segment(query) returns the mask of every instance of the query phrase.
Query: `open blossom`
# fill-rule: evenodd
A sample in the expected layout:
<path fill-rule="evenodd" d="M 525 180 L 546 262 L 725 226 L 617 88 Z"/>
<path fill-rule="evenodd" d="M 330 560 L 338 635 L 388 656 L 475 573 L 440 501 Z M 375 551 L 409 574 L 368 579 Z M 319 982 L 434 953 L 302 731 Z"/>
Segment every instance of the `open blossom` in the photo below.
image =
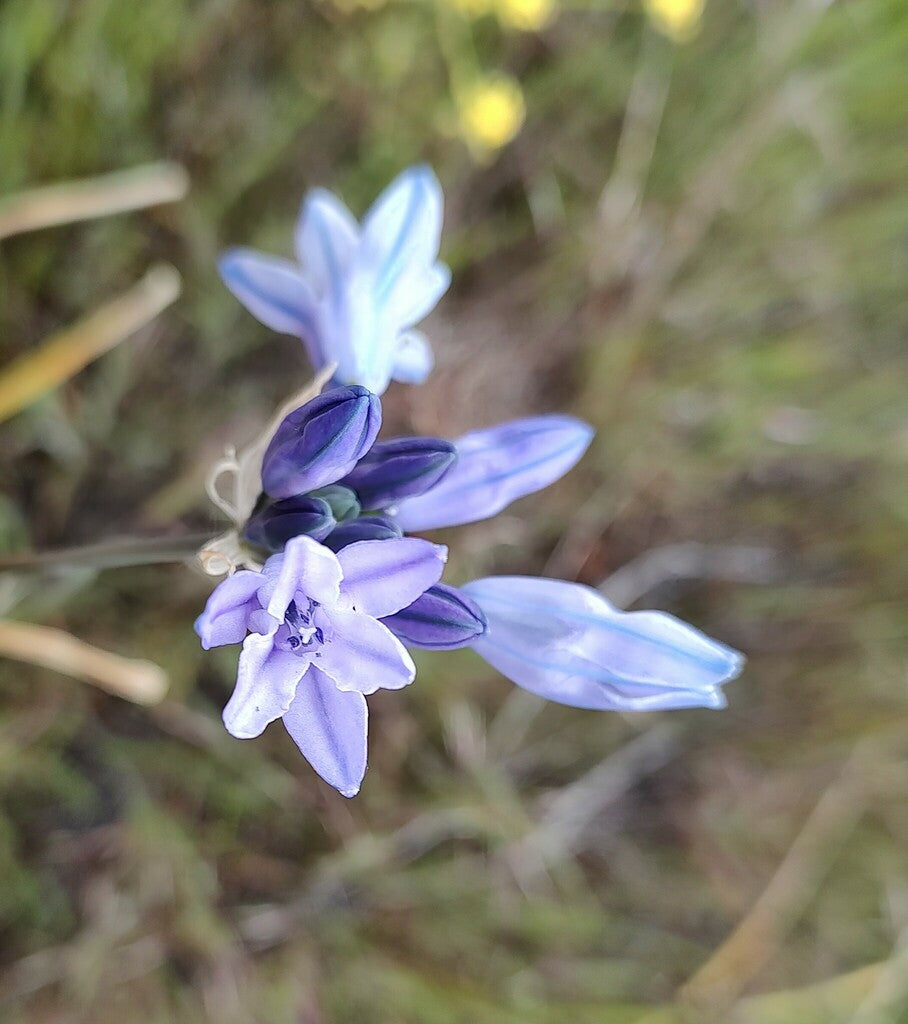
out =
<path fill-rule="evenodd" d="M 336 364 L 335 379 L 339 384 L 359 384 L 380 396 L 392 379 L 407 383 L 422 383 L 434 365 L 431 350 L 424 336 L 412 328 L 432 310 L 451 282 L 448 267 L 437 261 L 443 212 L 443 197 L 437 178 L 427 166 L 415 166 L 403 172 L 376 200 L 360 226 L 340 199 L 322 188 L 307 194 L 295 230 L 296 263 L 240 247 L 227 251 L 218 265 L 225 283 L 254 316 L 274 330 L 302 338 L 315 370 Z"/>
<path fill-rule="evenodd" d="M 213 592 L 195 626 L 204 648 L 242 642 L 236 688 L 222 715 L 227 729 L 238 738 L 257 737 L 269 723 L 281 717 L 292 738 L 315 770 L 345 796 L 357 793 L 366 767 L 367 712 L 365 696 L 380 688 L 398 689 L 411 683 L 416 669 L 404 646 L 379 619 L 401 611 L 440 579 L 447 549 L 416 538 L 356 542 L 335 554 L 308 535 L 290 539 L 283 552 L 268 559 L 261 572 L 244 570 L 224 579 Z"/>

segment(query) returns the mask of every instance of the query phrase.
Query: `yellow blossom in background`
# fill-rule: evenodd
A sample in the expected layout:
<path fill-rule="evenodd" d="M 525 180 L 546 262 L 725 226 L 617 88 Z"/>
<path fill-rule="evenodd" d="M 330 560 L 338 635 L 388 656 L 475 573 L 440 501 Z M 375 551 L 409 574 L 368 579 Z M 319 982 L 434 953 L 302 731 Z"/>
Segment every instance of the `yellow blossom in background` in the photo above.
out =
<path fill-rule="evenodd" d="M 467 89 L 458 98 L 458 121 L 461 134 L 470 147 L 480 155 L 490 153 L 504 146 L 517 134 L 525 119 L 525 105 L 522 90 L 516 79 L 504 74 L 496 74 L 483 78 Z"/>
<path fill-rule="evenodd" d="M 651 20 L 658 30 L 676 42 L 684 42 L 694 37 L 698 32 L 705 3 L 705 0 L 644 0 L 645 8 Z"/>
<path fill-rule="evenodd" d="M 527 31 L 536 31 L 542 28 L 551 17 L 556 5 L 556 0 L 496 0 L 495 11 L 500 21 L 504 26 Z"/>

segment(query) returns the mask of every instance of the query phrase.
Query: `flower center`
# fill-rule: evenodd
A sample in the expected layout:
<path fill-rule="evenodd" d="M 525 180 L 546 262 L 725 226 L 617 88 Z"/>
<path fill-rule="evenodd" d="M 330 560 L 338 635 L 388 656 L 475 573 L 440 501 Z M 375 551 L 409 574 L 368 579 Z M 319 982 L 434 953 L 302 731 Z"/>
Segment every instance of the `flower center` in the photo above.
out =
<path fill-rule="evenodd" d="M 299 603 L 295 600 L 291 601 L 286 611 L 284 620 L 287 631 L 287 635 L 283 638 L 281 646 L 287 650 L 302 653 L 311 653 L 314 647 L 322 645 L 325 639 L 323 629 L 313 622 L 313 616 L 319 607 L 319 603 L 307 598 Z"/>

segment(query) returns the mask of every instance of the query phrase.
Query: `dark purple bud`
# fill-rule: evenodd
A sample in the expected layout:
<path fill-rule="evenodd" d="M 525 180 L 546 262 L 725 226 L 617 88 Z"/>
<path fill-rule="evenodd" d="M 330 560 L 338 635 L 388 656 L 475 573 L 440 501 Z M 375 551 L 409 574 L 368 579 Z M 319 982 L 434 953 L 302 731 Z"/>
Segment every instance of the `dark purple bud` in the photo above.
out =
<path fill-rule="evenodd" d="M 440 439 L 425 437 L 400 438 L 375 444 L 344 480 L 344 484 L 356 491 L 363 507 L 375 509 L 386 508 L 405 498 L 424 494 L 440 481 L 457 460 L 457 451 L 452 443 Z"/>
<path fill-rule="evenodd" d="M 460 648 L 469 644 L 485 633 L 487 628 L 486 617 L 478 606 L 461 591 L 443 584 L 437 584 L 432 586 L 406 608 L 381 620 L 404 644 L 416 647 L 440 650 Z"/>
<path fill-rule="evenodd" d="M 336 521 L 327 502 L 319 498 L 301 496 L 282 500 L 256 510 L 247 522 L 243 532 L 246 539 L 254 545 L 275 552 L 282 550 L 289 539 L 305 534 L 320 541 L 330 534 L 336 525 Z"/>
<path fill-rule="evenodd" d="M 360 386 L 348 386 L 329 390 L 288 415 L 279 426 L 264 455 L 262 467 L 263 490 L 273 498 L 288 498 L 334 483 L 349 473 L 372 446 L 381 424 L 381 406 L 379 398 Z"/>
<path fill-rule="evenodd" d="M 377 516 L 366 516 L 338 525 L 323 542 L 325 546 L 336 552 L 353 543 L 365 540 L 377 540 L 398 539 L 403 536 L 402 531 L 393 521 Z"/>

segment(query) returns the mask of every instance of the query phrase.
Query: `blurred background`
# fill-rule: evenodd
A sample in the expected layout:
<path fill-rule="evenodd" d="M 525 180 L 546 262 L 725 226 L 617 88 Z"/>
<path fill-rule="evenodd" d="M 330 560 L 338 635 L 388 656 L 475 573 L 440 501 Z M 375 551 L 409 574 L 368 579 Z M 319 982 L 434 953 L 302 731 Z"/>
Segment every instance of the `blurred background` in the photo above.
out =
<path fill-rule="evenodd" d="M 0 574 L 0 1011 L 5 1022 L 196 1022 L 286 1024 L 667 1024 L 676 1020 L 748 1024 L 908 1022 L 908 595 L 906 589 L 908 314 L 908 6 L 901 0 L 649 0 L 645 5 L 617 0 L 271 0 L 2 0 L 0 21 L 0 543 L 7 553 L 141 536 L 172 538 L 223 528 L 203 495 L 204 471 L 227 445 L 251 439 L 281 399 L 309 377 L 300 343 L 262 328 L 219 283 L 215 259 L 231 243 L 290 256 L 293 221 L 306 188 L 328 185 L 359 214 L 403 166 L 427 160 L 440 176 L 448 202 L 442 250 L 455 282 L 426 325 L 439 365 L 423 388 L 392 387 L 385 398 L 388 431 L 456 435 L 518 415 L 565 409 L 594 423 L 598 440 L 575 472 L 491 521 L 444 532 L 452 583 L 495 571 L 561 576 L 601 587 L 618 605 L 670 610 L 750 656 L 725 710 L 622 716 L 548 705 L 511 686 L 470 652 L 420 656 L 415 686 L 371 697 L 370 769 L 361 795 L 349 802 L 318 780 L 279 727 L 252 743 L 230 739 L 218 718 L 234 681 L 236 649 L 203 653 L 191 628 L 212 582 L 182 564 L 99 569 L 105 561 Z"/>

